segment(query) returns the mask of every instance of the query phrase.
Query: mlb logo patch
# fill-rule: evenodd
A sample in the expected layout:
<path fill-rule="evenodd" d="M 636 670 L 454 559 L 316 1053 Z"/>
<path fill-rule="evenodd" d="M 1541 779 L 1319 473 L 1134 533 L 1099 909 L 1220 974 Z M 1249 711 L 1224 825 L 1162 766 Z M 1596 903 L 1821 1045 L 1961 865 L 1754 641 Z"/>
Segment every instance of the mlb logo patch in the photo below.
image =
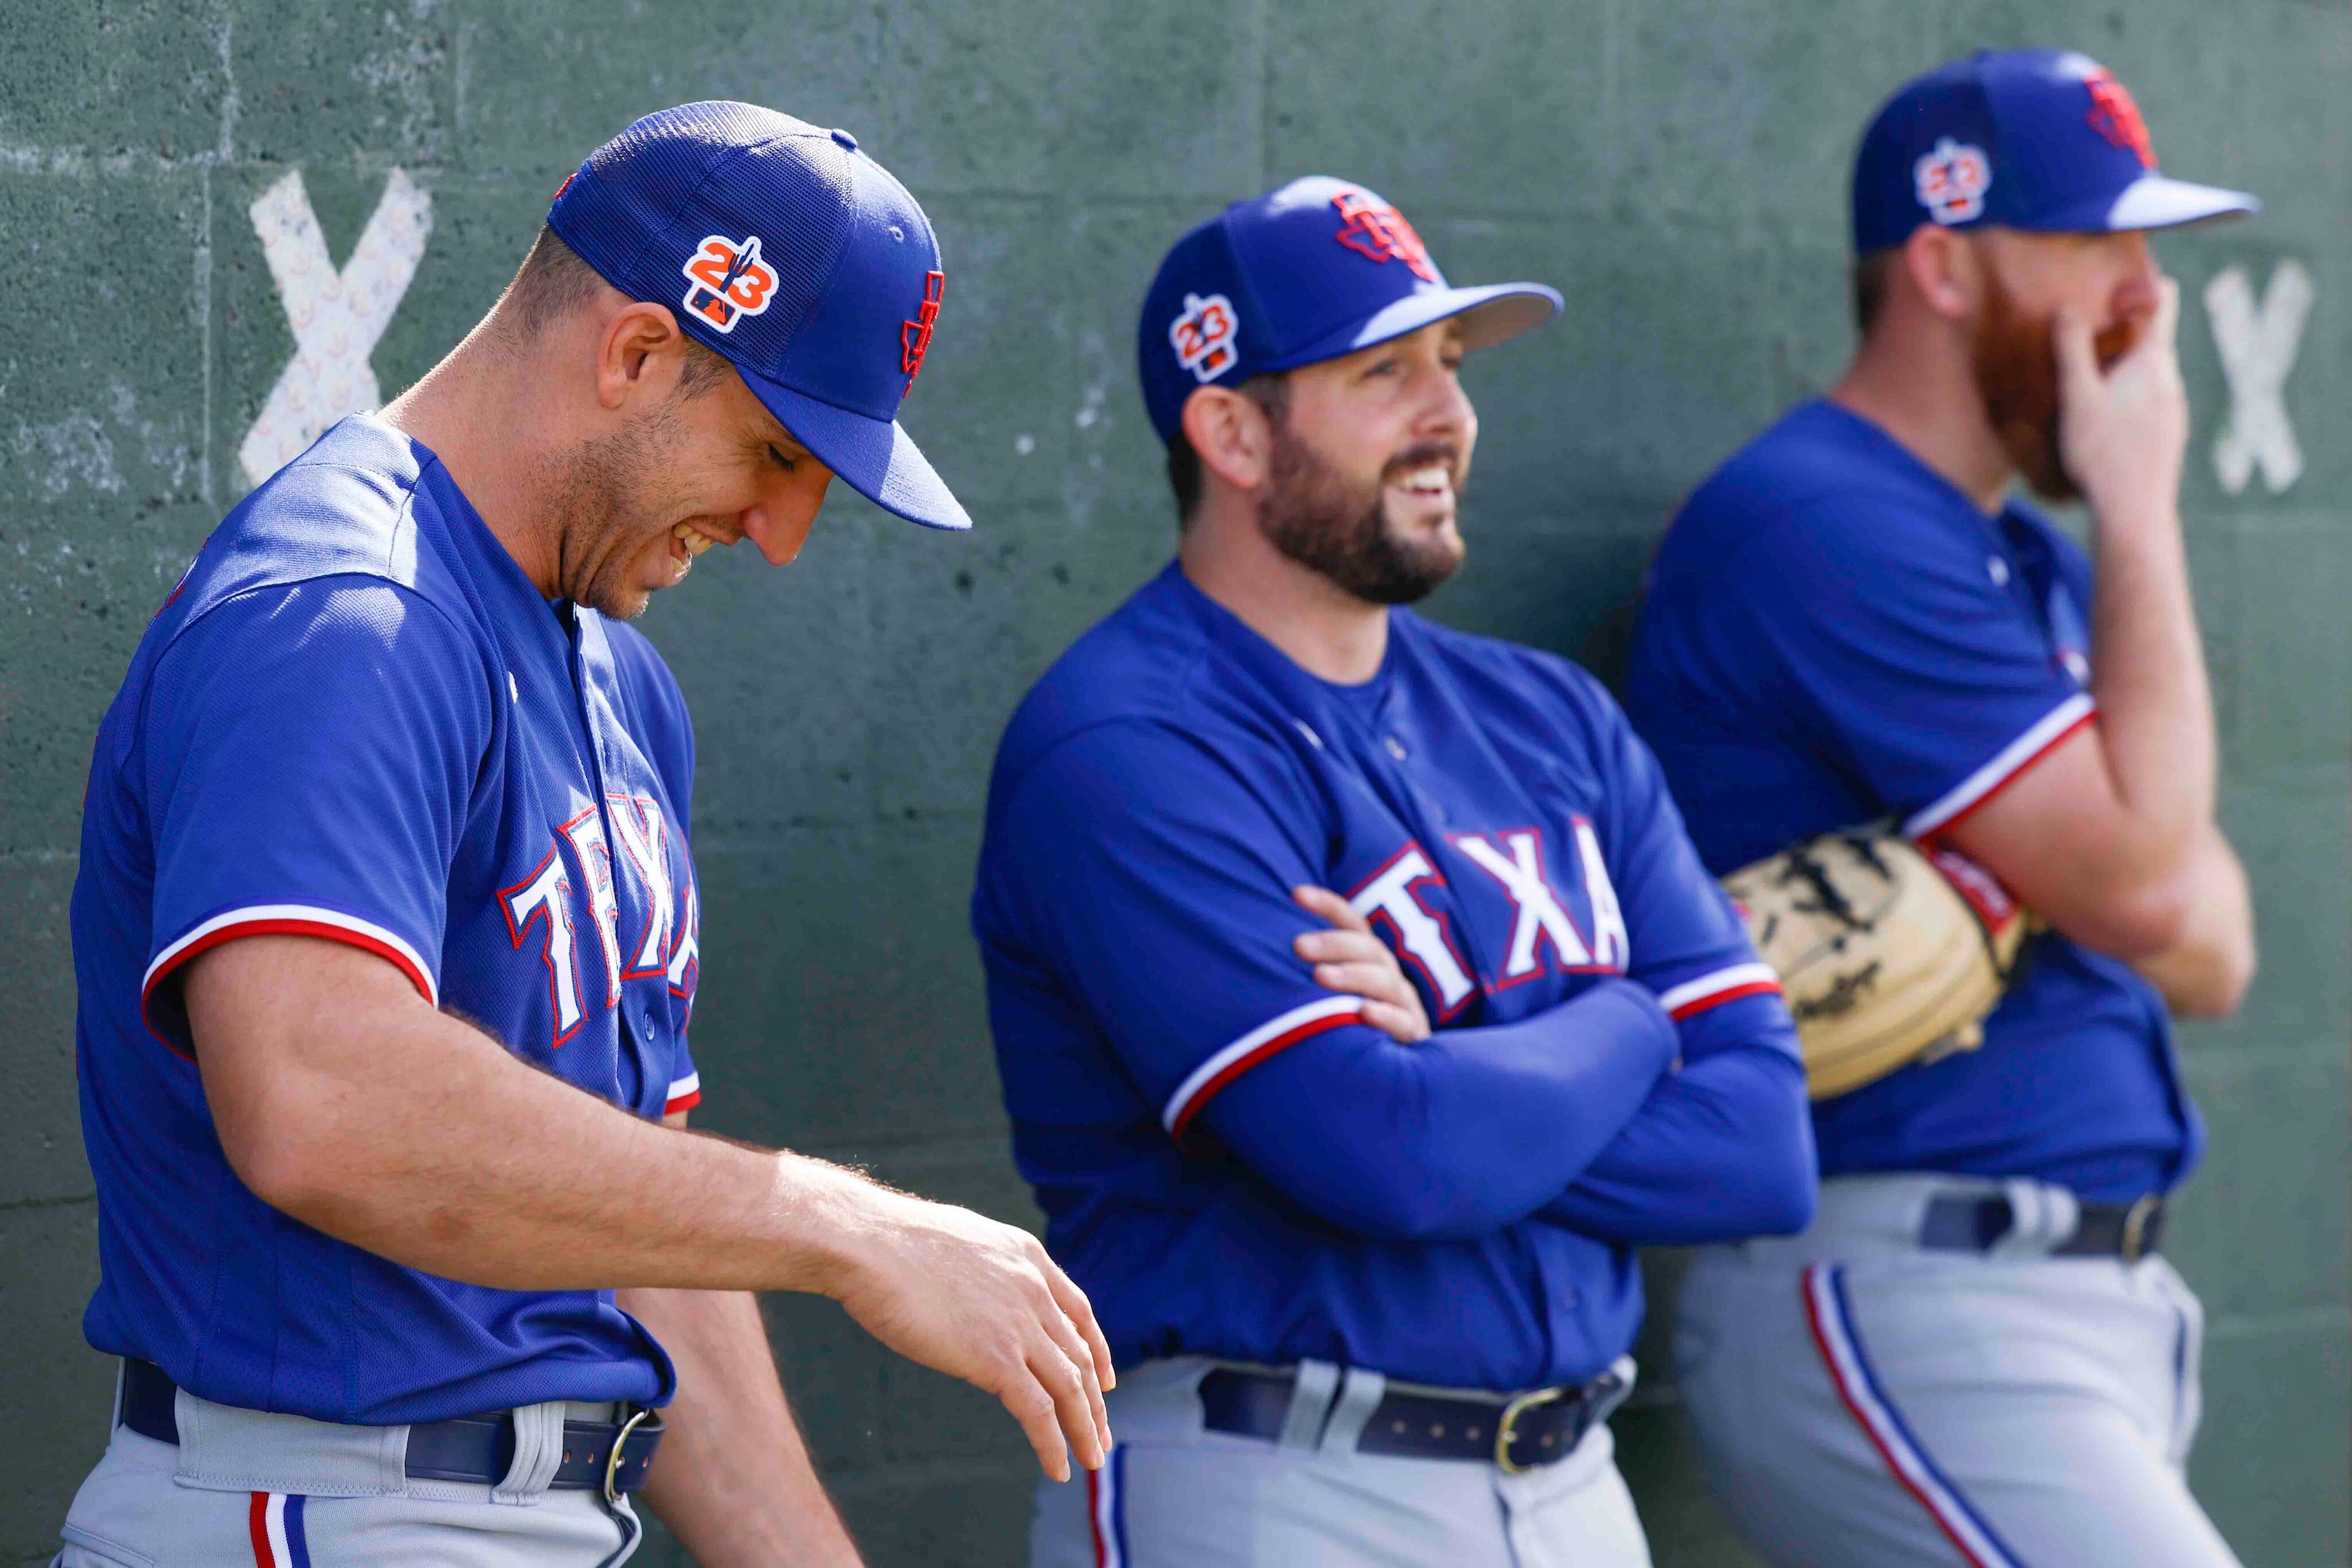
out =
<path fill-rule="evenodd" d="M 1971 221 L 1982 215 L 1985 196 L 1992 179 L 1990 159 L 1981 148 L 1944 137 L 1914 165 L 1917 199 L 1937 224 L 1951 225 Z"/>
<path fill-rule="evenodd" d="M 761 258 L 761 240 L 756 234 L 740 242 L 722 235 L 707 236 L 681 269 L 691 284 L 683 300 L 684 308 L 696 313 L 719 332 L 730 332 L 740 318 L 761 314 L 771 302 L 779 275 Z"/>
<path fill-rule="evenodd" d="M 1380 202 L 1362 190 L 1348 190 L 1331 198 L 1344 223 L 1335 236 L 1339 243 L 1376 261 L 1402 260 L 1416 277 L 1430 283 L 1440 280 L 1423 240 L 1396 207 Z"/>
<path fill-rule="evenodd" d="M 1203 385 L 1215 380 L 1237 363 L 1237 316 L 1230 301 L 1220 293 L 1202 298 L 1190 293 L 1185 297 L 1183 312 L 1171 322 L 1169 337 L 1181 364 Z"/>

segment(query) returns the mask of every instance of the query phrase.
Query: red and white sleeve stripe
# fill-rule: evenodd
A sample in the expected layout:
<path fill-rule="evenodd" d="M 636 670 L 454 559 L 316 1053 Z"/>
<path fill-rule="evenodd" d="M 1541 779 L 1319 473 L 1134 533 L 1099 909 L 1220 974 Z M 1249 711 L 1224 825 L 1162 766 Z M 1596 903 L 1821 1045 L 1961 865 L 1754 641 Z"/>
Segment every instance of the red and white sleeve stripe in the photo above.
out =
<path fill-rule="evenodd" d="M 2032 764 L 2095 717 L 2095 705 L 2088 693 L 2078 693 L 2067 699 L 1951 789 L 1903 823 L 1903 836 L 1916 840 L 1948 828 L 1982 805 Z"/>
<path fill-rule="evenodd" d="M 430 1005 L 437 1006 L 437 988 L 430 968 L 412 945 L 387 928 L 338 910 L 299 904 L 266 904 L 233 910 L 205 920 L 170 943 L 151 962 L 142 982 L 142 1014 L 160 982 L 200 954 L 238 938 L 263 934 L 291 934 L 316 937 L 350 944 L 385 959 L 401 971 Z M 150 1019 L 148 1027 L 161 1039 L 165 1038 Z"/>
<path fill-rule="evenodd" d="M 1162 1121 L 1171 1136 L 1180 1138 L 1216 1091 L 1254 1065 L 1312 1036 L 1359 1020 L 1364 1005 L 1362 997 L 1336 995 L 1287 1011 L 1216 1051 L 1181 1083 L 1163 1108 Z"/>
<path fill-rule="evenodd" d="M 1657 997 L 1660 1005 L 1677 1023 L 1741 997 L 1763 994 L 1780 994 L 1782 988 L 1777 973 L 1768 963 L 1754 962 L 1732 965 L 1669 988 Z"/>
<path fill-rule="evenodd" d="M 701 1098 L 698 1070 L 674 1080 L 669 1086 L 664 1110 L 664 1115 L 673 1114 L 688 1109 L 698 1103 Z"/>

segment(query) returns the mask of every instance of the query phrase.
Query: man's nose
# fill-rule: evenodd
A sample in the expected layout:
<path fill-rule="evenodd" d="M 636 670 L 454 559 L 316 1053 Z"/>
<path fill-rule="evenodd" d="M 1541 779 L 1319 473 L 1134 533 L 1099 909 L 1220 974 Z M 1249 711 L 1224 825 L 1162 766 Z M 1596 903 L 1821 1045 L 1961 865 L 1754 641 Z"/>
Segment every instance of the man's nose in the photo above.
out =
<path fill-rule="evenodd" d="M 782 566 L 789 563 L 797 554 L 803 531 L 795 531 L 783 524 L 781 511 L 765 505 L 755 505 L 741 513 L 739 521 L 743 537 L 749 539 L 770 566 Z"/>
<path fill-rule="evenodd" d="M 1475 428 L 1476 418 L 1474 407 L 1455 374 L 1444 372 L 1434 377 L 1434 384 L 1417 424 L 1421 430 L 1435 433 L 1448 433 L 1465 436 Z"/>

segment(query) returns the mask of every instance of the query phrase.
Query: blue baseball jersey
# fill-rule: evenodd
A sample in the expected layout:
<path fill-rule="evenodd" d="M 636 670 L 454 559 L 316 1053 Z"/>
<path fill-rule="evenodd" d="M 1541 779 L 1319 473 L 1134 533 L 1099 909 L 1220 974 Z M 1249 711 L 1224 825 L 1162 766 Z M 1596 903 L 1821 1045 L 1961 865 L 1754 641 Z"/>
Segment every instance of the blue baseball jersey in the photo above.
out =
<path fill-rule="evenodd" d="M 558 1398 L 666 1401 L 675 1383 L 667 1356 L 605 1290 L 515 1292 L 433 1278 L 319 1233 L 256 1198 L 226 1163 L 208 1110 L 179 988 L 185 964 L 211 948 L 254 933 L 294 932 L 356 946 L 396 967 L 423 1000 L 479 1026 L 531 1065 L 646 1119 L 694 1103 L 699 1089 L 686 1036 L 698 972 L 698 907 L 688 841 L 693 740 L 676 682 L 640 633 L 543 599 L 431 453 L 377 419 L 348 418 L 236 506 L 209 539 L 144 636 L 96 741 L 73 902 L 80 1114 L 99 1197 L 101 1279 L 84 1322 L 96 1349 L 155 1361 L 184 1388 L 215 1402 L 344 1423 L 410 1424 Z M 421 1068 L 387 1058 L 388 1083 Z"/>
<path fill-rule="evenodd" d="M 1626 708 L 1664 769 L 1708 866 L 1726 873 L 1813 832 L 1888 818 L 1915 838 L 1944 833 L 2093 718 L 2087 626 L 2093 574 L 2082 551 L 2032 509 L 2013 501 L 1991 518 L 1876 426 L 1825 400 L 1803 405 L 1730 460 L 1691 497 L 1662 543 L 1639 620 L 1626 688 Z M 1987 1023 L 1982 1048 L 1903 1070 L 1815 1108 L 1822 1174 L 1913 1170 L 2042 1178 L 2094 1201 L 2122 1202 L 2174 1185 L 2196 1163 L 2203 1133 L 2179 1078 L 2168 1014 L 2157 992 L 2126 964 L 2051 932 L 2029 943 L 2021 977 Z"/>
<path fill-rule="evenodd" d="M 1810 1210 L 1812 1173 L 1792 1030 L 1774 979 L 1688 842 L 1651 758 L 1601 687 L 1566 661 L 1392 612 L 1383 668 L 1364 687 L 1316 679 L 1170 568 L 1069 649 L 1019 706 L 995 760 L 973 910 L 1017 1160 L 1048 1215 L 1048 1247 L 1089 1295 L 1119 1363 L 1191 1352 L 1277 1363 L 1310 1356 L 1444 1385 L 1514 1389 L 1591 1375 L 1629 1346 L 1642 1310 L 1633 1245 L 1794 1228 Z M 1362 1000 L 1320 987 L 1292 942 L 1325 925 L 1291 897 L 1309 883 L 1342 892 L 1397 953 L 1436 1031 L 1407 1047 L 1364 1022 Z"/>

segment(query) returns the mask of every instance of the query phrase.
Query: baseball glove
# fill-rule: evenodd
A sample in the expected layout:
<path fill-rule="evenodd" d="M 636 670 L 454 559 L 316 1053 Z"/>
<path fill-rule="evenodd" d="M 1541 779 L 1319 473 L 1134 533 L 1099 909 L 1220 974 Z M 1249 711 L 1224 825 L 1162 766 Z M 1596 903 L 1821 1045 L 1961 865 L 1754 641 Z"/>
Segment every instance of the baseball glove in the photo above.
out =
<path fill-rule="evenodd" d="M 1929 1061 L 1981 1045 L 1981 1021 L 1998 1003 L 2013 972 L 2029 919 L 1989 870 L 1945 848 L 1925 848 L 1878 829 L 1849 829 L 1816 836 L 1724 879 L 1760 954 L 1780 974 L 1787 1002 L 1798 1026 L 1810 1096 L 1817 1100 L 1849 1092 L 1913 1063 Z"/>

